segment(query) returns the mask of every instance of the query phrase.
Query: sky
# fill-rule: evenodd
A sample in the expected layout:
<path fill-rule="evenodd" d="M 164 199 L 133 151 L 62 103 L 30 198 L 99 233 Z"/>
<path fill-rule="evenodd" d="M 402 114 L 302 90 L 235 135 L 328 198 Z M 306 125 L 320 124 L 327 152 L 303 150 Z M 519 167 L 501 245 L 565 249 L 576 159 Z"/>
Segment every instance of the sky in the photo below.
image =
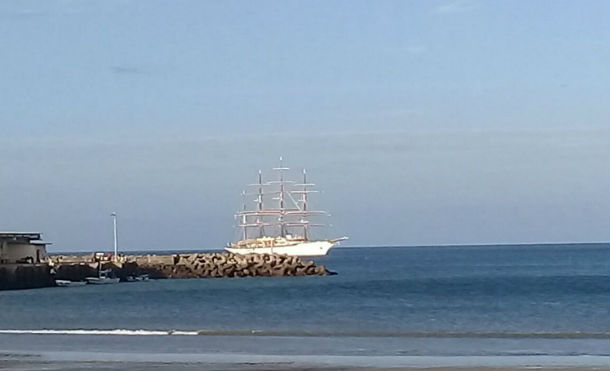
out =
<path fill-rule="evenodd" d="M 100 251 L 112 249 L 112 210 L 118 213 L 120 250 L 220 249 L 235 237 L 233 213 L 240 208 L 242 189 L 256 180 L 258 168 L 268 177 L 281 154 L 296 177 L 303 167 L 322 192 L 312 196 L 312 205 L 330 211 L 325 237 L 350 236 L 344 246 L 465 244 L 609 241 L 610 233 L 610 6 L 607 1 L 233 1 L 0 1 L 0 230 L 42 231 L 52 251 Z"/>

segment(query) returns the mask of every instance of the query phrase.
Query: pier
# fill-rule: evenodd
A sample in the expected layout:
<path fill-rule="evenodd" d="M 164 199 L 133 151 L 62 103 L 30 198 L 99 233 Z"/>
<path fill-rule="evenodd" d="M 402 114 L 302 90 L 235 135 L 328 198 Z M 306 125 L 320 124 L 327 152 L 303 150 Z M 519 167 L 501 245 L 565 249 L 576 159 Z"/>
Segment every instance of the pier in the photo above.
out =
<path fill-rule="evenodd" d="M 197 253 L 162 255 L 147 254 L 143 255 L 123 255 L 115 259 L 101 260 L 94 255 L 79 256 L 59 255 L 51 257 L 51 263 L 54 267 L 56 279 L 76 281 L 82 281 L 86 277 L 95 276 L 98 270 L 111 269 L 115 275 L 126 281 L 128 277 L 146 274 L 153 279 L 213 278 L 230 277 L 265 277 L 326 275 L 335 274 L 322 265 L 316 265 L 313 261 L 291 256 L 272 254 L 254 254 L 242 255 L 225 252 L 217 253 Z"/>
<path fill-rule="evenodd" d="M 56 286 L 55 280 L 83 281 L 88 277 L 97 277 L 101 270 L 110 270 L 112 275 L 124 281 L 143 275 L 153 279 L 213 278 L 232 277 L 266 277 L 326 275 L 335 274 L 322 265 L 316 265 L 314 261 L 292 256 L 276 254 L 236 254 L 228 252 L 203 252 L 159 255 L 155 254 L 123 255 L 94 253 L 83 255 L 48 255 L 45 248 L 48 243 L 41 240 L 41 233 L 7 232 L 0 232 L 0 290 L 37 288 Z"/>
<path fill-rule="evenodd" d="M 46 250 L 46 245 L 51 244 L 42 240 L 42 234 L 39 232 L 28 232 L 2 231 L 0 234 L 0 290 L 34 288 L 51 286 L 55 284 L 52 274 L 48 256 Z"/>

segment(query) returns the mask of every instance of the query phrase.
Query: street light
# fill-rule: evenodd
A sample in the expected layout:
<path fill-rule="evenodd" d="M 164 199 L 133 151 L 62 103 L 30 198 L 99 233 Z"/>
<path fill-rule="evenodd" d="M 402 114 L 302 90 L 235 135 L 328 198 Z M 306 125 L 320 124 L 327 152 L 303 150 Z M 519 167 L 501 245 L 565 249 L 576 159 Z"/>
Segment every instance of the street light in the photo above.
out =
<path fill-rule="evenodd" d="M 116 212 L 112 212 L 111 215 L 113 219 L 113 223 L 114 243 L 114 252 L 113 261 L 117 261 L 118 255 L 118 247 L 117 228 L 117 216 Z"/>

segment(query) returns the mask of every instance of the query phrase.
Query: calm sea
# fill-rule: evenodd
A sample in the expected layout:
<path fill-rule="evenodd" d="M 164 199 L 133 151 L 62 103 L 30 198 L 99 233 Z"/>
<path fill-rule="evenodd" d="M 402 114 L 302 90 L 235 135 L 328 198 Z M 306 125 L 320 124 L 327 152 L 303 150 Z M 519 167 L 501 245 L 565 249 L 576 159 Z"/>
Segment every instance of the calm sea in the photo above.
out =
<path fill-rule="evenodd" d="M 112 361 L 127 365 L 142 362 L 180 362 L 184 364 L 236 366 L 267 364 L 289 365 L 374 366 L 561 365 L 608 365 L 610 329 L 610 248 L 608 244 L 570 244 L 566 245 L 546 245 L 335 248 L 329 256 L 316 260 L 339 274 L 335 276 L 311 277 L 163 280 L 113 285 L 0 292 L 0 368 L 19 366 L 37 368 L 86 362 Z"/>

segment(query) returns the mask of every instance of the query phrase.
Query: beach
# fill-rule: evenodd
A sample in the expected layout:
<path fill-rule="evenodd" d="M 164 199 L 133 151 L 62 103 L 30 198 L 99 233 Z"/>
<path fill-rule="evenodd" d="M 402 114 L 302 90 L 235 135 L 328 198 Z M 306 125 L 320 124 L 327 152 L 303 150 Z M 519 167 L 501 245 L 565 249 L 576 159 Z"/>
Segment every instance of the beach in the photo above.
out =
<path fill-rule="evenodd" d="M 98 353 L 94 355 L 89 354 L 66 352 L 59 354 L 49 352 L 36 354 L 14 353 L 4 353 L 0 355 L 0 368 L 9 370 L 35 371 L 44 370 L 111 370 L 134 371 L 154 370 L 167 371 L 226 371 L 243 370 L 252 371 L 263 370 L 286 371 L 317 370 L 321 371 L 356 370 L 362 371 L 437 370 L 496 370 L 500 371 L 517 370 L 608 370 L 608 357 L 572 357 L 568 358 L 546 357 L 412 357 L 391 357 L 289 356 L 214 354 L 148 355 L 142 359 L 141 355 L 110 354 Z"/>
<path fill-rule="evenodd" d="M 308 370 L 325 371 L 435 371 L 469 370 L 486 371 L 506 371 L 529 370 L 554 371 L 573 371 L 580 370 L 587 371 L 608 370 L 608 359 L 596 361 L 601 363 L 597 365 L 579 365 L 577 361 L 553 366 L 525 362 L 511 365 L 497 365 L 483 366 L 470 363 L 482 360 L 462 360 L 457 363 L 455 359 L 445 360 L 414 360 L 410 363 L 399 365 L 379 367 L 375 366 L 349 365 L 338 363 L 324 364 L 303 362 L 303 360 L 266 360 L 254 359 L 239 361 L 230 361 L 231 356 L 221 362 L 152 362 L 86 361 L 63 361 L 44 359 L 26 359 L 0 360 L 0 368 L 8 370 L 35 371 L 44 370 L 60 370 L 83 371 L 88 370 L 147 371 L 151 370 L 168 371 L 233 371 L 237 370 L 256 371 L 268 370 L 273 371 L 304 371 Z M 452 363 L 452 366 L 443 366 L 433 365 L 447 362 Z M 431 362 L 422 367 L 422 363 Z M 6 354 L 1 357 L 6 358 Z"/>

